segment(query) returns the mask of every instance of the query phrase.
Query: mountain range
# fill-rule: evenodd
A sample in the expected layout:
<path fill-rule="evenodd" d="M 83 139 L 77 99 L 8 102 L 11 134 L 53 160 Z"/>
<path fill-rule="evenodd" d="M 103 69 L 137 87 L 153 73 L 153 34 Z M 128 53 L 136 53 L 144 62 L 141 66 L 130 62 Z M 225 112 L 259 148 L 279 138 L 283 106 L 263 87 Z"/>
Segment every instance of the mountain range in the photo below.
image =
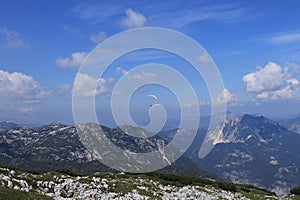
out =
<path fill-rule="evenodd" d="M 250 184 L 271 190 L 280 195 L 287 194 L 290 189 L 300 185 L 300 149 L 297 148 L 300 141 L 300 135 L 294 127 L 300 120 L 294 119 L 278 123 L 262 116 L 254 116 L 246 114 L 240 117 L 230 118 L 217 129 L 213 130 L 215 137 L 213 141 L 214 147 L 210 153 L 204 158 L 199 158 L 199 150 L 207 131 L 204 126 L 199 129 L 193 142 L 185 154 L 176 161 L 170 160 L 172 165 L 161 170 L 163 172 L 190 175 L 217 180 L 221 179 L 236 183 Z M 95 152 L 90 152 L 82 143 L 78 134 L 78 125 L 51 124 L 39 127 L 31 127 L 3 121 L 0 125 L 0 165 L 41 172 L 45 172 L 62 169 L 68 169 L 79 173 L 90 174 L 97 172 L 112 172 L 116 171 L 99 162 L 96 158 Z M 101 126 L 106 136 L 118 146 L 133 152 L 150 152 L 157 149 L 171 141 L 175 134 L 189 135 L 189 129 L 174 129 L 161 132 L 146 139 L 133 137 L 127 134 L 123 127 L 110 128 Z M 136 132 L 148 135 L 147 131 L 138 127 L 124 126 L 128 133 Z M 93 130 L 98 124 L 83 124 L 86 130 Z M 112 159 L 117 159 L 113 152 L 108 152 Z"/>
<path fill-rule="evenodd" d="M 279 123 L 288 128 L 290 131 L 295 132 L 299 134 L 300 134 L 300 116 L 296 116 L 290 119 L 282 120 Z"/>
<path fill-rule="evenodd" d="M 229 120 L 224 123 L 217 132 L 215 140 L 213 141 L 215 145 L 212 151 L 206 157 L 201 159 L 198 155 L 199 149 L 199 145 L 193 145 L 197 148 L 192 148 L 187 151 L 186 156 L 196 162 L 204 169 L 216 174 L 225 180 L 236 183 L 252 184 L 256 186 L 266 188 L 275 192 L 280 195 L 287 194 L 291 188 L 300 185 L 300 148 L 298 148 L 300 140 L 300 135 L 291 131 L 275 122 L 262 116 L 257 116 L 245 115 L 235 119 Z"/>
<path fill-rule="evenodd" d="M 32 127 L 24 126 L 9 122 L 2 122 L 0 127 L 2 131 L 0 133 L 0 166 L 6 166 L 13 167 L 25 170 L 43 173 L 56 170 L 71 170 L 77 173 L 86 174 L 92 174 L 96 172 L 117 172 L 117 171 L 99 162 L 97 158 L 97 153 L 88 151 L 81 141 L 78 132 L 79 126 L 91 131 L 100 125 L 88 123 L 89 124 L 73 125 L 69 126 L 61 124 L 51 124 L 39 127 Z M 133 137 L 126 134 L 120 127 L 110 128 L 101 125 L 101 128 L 109 138 L 112 141 L 117 145 L 130 151 L 136 151 L 145 152 L 157 149 L 158 145 L 164 145 L 167 143 L 158 136 L 145 139 Z M 207 178 L 216 180 L 220 180 L 220 178 L 212 174 L 199 169 L 198 165 L 188 158 L 184 156 L 175 161 L 169 161 L 173 164 L 162 169 L 159 171 L 170 173 L 189 175 L 193 175 L 197 177 Z M 127 130 L 134 131 L 146 131 L 138 127 L 126 126 Z M 119 158 L 112 152 L 107 152 L 113 161 Z"/>

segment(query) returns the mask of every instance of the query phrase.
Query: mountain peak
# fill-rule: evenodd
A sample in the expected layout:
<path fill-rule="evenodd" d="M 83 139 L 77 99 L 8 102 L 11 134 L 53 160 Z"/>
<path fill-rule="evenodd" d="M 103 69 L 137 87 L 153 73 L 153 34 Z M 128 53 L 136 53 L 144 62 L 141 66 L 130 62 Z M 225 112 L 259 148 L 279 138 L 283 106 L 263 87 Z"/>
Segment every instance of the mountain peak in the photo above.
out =
<path fill-rule="evenodd" d="M 256 115 L 258 116 L 247 114 L 245 114 L 240 120 L 240 124 L 242 125 L 246 125 L 254 127 L 252 128 L 261 129 L 266 129 L 266 127 L 264 126 L 270 127 L 270 126 L 274 127 L 278 127 L 281 126 L 278 123 L 261 115 Z M 279 127 L 281 128 L 283 128 L 284 127 Z"/>
<path fill-rule="evenodd" d="M 256 115 L 258 116 L 254 115 L 246 114 L 242 116 L 241 121 L 242 122 L 247 123 L 257 121 L 263 121 L 267 119 L 265 117 L 261 115 Z"/>
<path fill-rule="evenodd" d="M 256 138 L 260 142 L 264 142 L 271 141 L 275 135 L 279 136 L 283 133 L 287 131 L 287 129 L 281 126 L 277 123 L 261 115 L 259 116 L 255 116 L 248 114 L 246 114 L 241 117 L 233 120 L 230 120 L 223 125 L 219 131 L 218 129 L 218 135 L 214 142 L 215 144 L 220 143 L 231 143 L 244 142 L 252 138 Z"/>

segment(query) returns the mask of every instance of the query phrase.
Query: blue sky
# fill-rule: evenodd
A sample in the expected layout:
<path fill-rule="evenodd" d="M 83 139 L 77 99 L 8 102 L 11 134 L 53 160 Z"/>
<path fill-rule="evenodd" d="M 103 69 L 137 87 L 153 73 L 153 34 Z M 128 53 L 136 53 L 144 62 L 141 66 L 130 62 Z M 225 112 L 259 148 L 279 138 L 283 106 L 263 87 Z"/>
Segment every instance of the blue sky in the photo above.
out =
<path fill-rule="evenodd" d="M 300 112 L 300 22 L 299 1 L 295 1 L 179 1 L 138 1 L 134 2 L 116 1 L 25 1 L 1 0 L 0 12 L 0 120 L 10 120 L 26 123 L 47 123 L 52 122 L 73 123 L 72 112 L 72 87 L 78 69 L 85 56 L 100 42 L 116 34 L 133 28 L 150 27 L 160 27 L 172 29 L 183 33 L 194 39 L 205 48 L 218 67 L 223 79 L 226 90 L 220 96 L 227 104 L 228 110 L 238 113 L 259 113 L 269 116 L 293 115 Z M 150 62 L 158 62 L 172 65 L 186 75 L 197 92 L 199 102 L 186 106 L 190 108 L 198 106 L 204 115 L 208 113 L 210 104 L 207 91 L 201 77 L 194 76 L 193 70 L 180 67 L 186 65 L 182 60 L 162 52 L 145 51 L 117 60 L 105 74 L 103 78 L 103 86 L 97 94 L 97 113 L 102 120 L 104 124 L 110 125 L 112 120 L 109 110 L 110 95 L 117 80 L 134 65 Z M 178 112 L 176 100 L 174 96 L 161 88 L 147 86 L 141 90 L 131 110 L 134 118 L 142 124 L 147 123 L 147 110 L 151 100 L 143 100 L 143 97 L 156 92 L 160 95 L 160 100 L 174 118 Z"/>

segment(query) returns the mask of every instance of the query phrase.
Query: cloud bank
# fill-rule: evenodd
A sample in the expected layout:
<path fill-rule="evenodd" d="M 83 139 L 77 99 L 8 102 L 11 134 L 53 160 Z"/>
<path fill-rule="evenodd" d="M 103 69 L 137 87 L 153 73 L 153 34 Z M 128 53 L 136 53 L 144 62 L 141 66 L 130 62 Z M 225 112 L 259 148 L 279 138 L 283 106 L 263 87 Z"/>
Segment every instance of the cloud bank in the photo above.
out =
<path fill-rule="evenodd" d="M 87 74 L 79 73 L 77 73 L 76 82 L 73 89 L 73 94 L 76 96 L 86 97 L 95 96 L 105 93 L 110 91 L 112 86 L 113 86 L 114 78 L 106 78 L 108 79 L 101 78 L 97 79 Z"/>
<path fill-rule="evenodd" d="M 62 58 L 57 58 L 56 61 L 55 61 L 58 66 L 68 68 L 66 67 L 75 68 L 80 67 L 85 58 L 88 54 L 89 53 L 83 52 L 74 52 L 76 53 L 72 53 L 70 57 Z"/>
<path fill-rule="evenodd" d="M 258 99 L 285 99 L 300 98 L 300 82 L 297 78 L 298 70 L 298 66 L 288 63 L 285 67 L 281 67 L 281 66 L 273 62 L 269 62 L 263 67 L 258 67 L 256 72 L 249 73 L 242 78 L 244 84 L 247 92 L 252 93 Z"/>
<path fill-rule="evenodd" d="M 6 71 L 0 70 L 0 93 L 1 97 L 2 97 L 15 100 L 21 100 L 25 102 L 26 103 L 33 103 L 40 102 L 46 98 L 49 94 L 49 92 L 45 91 L 32 77 L 21 73 L 17 72 L 10 73 Z"/>

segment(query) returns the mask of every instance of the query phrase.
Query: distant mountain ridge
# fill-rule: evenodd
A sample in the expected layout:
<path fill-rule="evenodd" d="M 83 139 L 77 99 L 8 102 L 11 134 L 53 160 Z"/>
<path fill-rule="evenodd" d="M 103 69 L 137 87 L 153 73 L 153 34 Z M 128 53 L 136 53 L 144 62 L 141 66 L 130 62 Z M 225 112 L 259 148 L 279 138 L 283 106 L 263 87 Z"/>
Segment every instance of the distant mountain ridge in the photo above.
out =
<path fill-rule="evenodd" d="M 295 132 L 299 134 L 300 134 L 300 116 L 296 116 L 296 117 L 290 119 L 284 120 L 283 120 L 281 124 L 289 129 L 290 131 Z"/>
<path fill-rule="evenodd" d="M 0 166 L 9 166 L 32 171 L 45 172 L 56 170 L 68 169 L 85 174 L 90 174 L 101 171 L 104 172 L 109 172 L 116 171 L 97 161 L 93 153 L 89 152 L 82 143 L 77 132 L 78 130 L 78 125 L 73 125 L 69 126 L 62 124 L 54 123 L 40 127 L 34 127 L 12 126 L 10 130 L 5 122 L 0 132 Z M 157 144 L 165 143 L 164 140 L 156 136 L 146 140 L 139 138 L 135 138 L 126 134 L 118 127 L 112 129 L 104 126 L 101 126 L 107 136 L 119 146 L 133 151 L 148 152 L 157 148 Z M 218 177 L 201 170 L 193 161 L 183 156 L 172 165 L 161 170 L 165 172 L 199 176 L 215 179 L 219 179 Z M 88 130 L 92 127 L 99 126 L 94 124 L 83 124 Z M 131 130 L 141 131 L 144 129 L 127 126 Z M 114 159 L 114 152 L 111 152 L 111 158 Z"/>
<path fill-rule="evenodd" d="M 7 122 L 0 122 L 0 131 L 5 131 L 15 128 L 19 128 L 23 125 L 18 124 L 18 123 L 6 121 Z"/>
<path fill-rule="evenodd" d="M 286 194 L 290 188 L 300 185 L 300 148 L 298 148 L 300 140 L 300 135 L 290 131 L 286 128 L 273 121 L 262 116 L 253 116 L 247 114 L 241 117 L 227 121 L 221 126 L 219 130 L 215 130 L 218 134 L 214 141 L 215 145 L 213 149 L 205 158 L 201 159 L 198 156 L 199 149 L 190 149 L 186 155 L 199 164 L 203 168 L 218 175 L 223 179 L 237 183 L 244 183 L 253 184 L 260 187 L 264 187 L 280 194 Z"/>

